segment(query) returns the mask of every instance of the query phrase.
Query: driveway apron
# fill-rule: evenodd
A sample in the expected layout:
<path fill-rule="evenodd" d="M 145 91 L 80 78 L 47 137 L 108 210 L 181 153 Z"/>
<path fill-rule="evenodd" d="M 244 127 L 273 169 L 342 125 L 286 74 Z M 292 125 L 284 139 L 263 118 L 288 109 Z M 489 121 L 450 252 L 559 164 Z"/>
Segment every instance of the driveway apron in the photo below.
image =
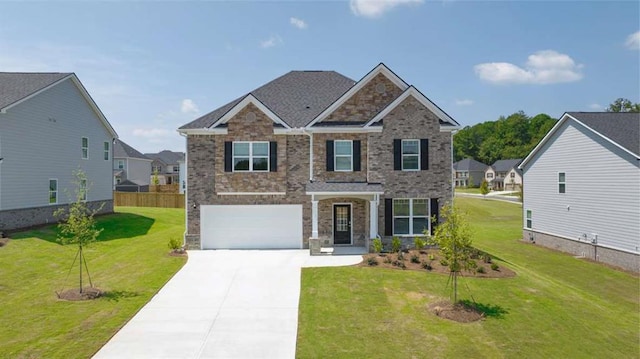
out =
<path fill-rule="evenodd" d="M 301 267 L 349 265 L 361 262 L 362 256 L 344 256 L 310 257 L 308 250 L 218 250 L 214 251 L 189 251 L 189 259 L 185 266 L 93 357 L 98 359 L 115 358 L 295 358 Z"/>

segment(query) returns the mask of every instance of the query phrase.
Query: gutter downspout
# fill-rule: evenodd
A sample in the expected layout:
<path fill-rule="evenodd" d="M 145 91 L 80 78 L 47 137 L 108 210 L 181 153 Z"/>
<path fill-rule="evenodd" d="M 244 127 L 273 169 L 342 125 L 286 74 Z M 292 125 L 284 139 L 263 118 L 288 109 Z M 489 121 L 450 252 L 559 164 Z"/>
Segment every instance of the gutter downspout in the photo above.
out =
<path fill-rule="evenodd" d="M 185 204 L 185 230 L 183 236 L 183 248 L 187 247 L 186 246 L 186 237 L 188 233 L 188 220 L 189 216 L 188 211 L 189 213 L 188 200 L 188 191 L 187 193 L 188 187 L 188 136 L 181 132 L 179 132 L 180 136 L 185 137 L 185 175 L 184 173 L 185 184 L 186 184 L 184 189 L 185 199 L 184 198 Z"/>

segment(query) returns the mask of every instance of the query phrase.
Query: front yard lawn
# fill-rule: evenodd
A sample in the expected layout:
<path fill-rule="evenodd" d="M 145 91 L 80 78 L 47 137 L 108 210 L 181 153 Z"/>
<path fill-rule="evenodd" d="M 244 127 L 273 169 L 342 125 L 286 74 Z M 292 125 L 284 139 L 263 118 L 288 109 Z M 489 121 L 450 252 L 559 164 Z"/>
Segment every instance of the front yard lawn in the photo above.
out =
<path fill-rule="evenodd" d="M 168 240 L 172 237 L 181 237 L 184 230 L 184 209 L 136 208 L 119 207 L 116 214 L 98 217 L 98 225 L 104 228 L 97 242 L 84 250 L 94 285 L 107 292 L 105 296 L 92 301 L 72 302 L 58 300 L 55 291 L 77 285 L 77 264 L 73 270 L 67 282 L 64 282 L 78 248 L 72 245 L 62 246 L 56 242 L 55 226 L 14 234 L 10 242 L 0 249 L 0 338 L 0 358 L 89 358 L 97 351 L 185 264 L 186 258 L 168 256 Z"/>
<path fill-rule="evenodd" d="M 495 261 L 516 271 L 517 277 L 496 279 L 480 278 L 463 278 L 459 285 L 459 294 L 462 300 L 475 300 L 486 311 L 486 318 L 478 322 L 463 324 L 442 319 L 428 311 L 428 305 L 448 297 L 447 274 L 356 266 L 331 268 L 304 268 L 302 274 L 297 351 L 297 358 L 457 358 L 461 357 L 482 358 L 573 358 L 580 357 L 637 358 L 640 332 L 640 299 L 638 295 L 639 280 L 636 276 L 550 250 L 521 242 L 522 210 L 519 204 L 470 198 L 456 198 L 456 203 L 468 211 L 476 247 L 493 255 Z"/>

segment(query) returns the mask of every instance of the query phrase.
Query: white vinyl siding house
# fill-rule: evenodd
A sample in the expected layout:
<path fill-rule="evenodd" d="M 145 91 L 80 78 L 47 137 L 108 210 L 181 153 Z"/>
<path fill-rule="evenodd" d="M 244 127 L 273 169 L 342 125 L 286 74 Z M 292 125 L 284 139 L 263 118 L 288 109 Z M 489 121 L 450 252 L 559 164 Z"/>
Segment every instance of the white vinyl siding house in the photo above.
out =
<path fill-rule="evenodd" d="M 553 129 L 547 139 L 541 143 L 523 163 L 524 176 L 527 184 L 524 191 L 523 202 L 523 227 L 536 235 L 540 234 L 610 249 L 636 255 L 640 253 L 640 170 L 638 157 L 571 118 L 566 118 Z M 583 250 L 576 250 L 578 255 L 583 255 Z M 525 241 L 529 235 L 525 232 Z"/>
<path fill-rule="evenodd" d="M 89 190 L 87 194 L 87 201 L 112 201 L 112 162 L 104 159 L 106 150 L 105 143 L 112 143 L 116 135 L 90 98 L 83 93 L 84 89 L 75 76 L 70 74 L 66 78 L 23 100 L 0 109 L 0 157 L 4 158 L 0 166 L 0 214 L 6 211 L 37 208 L 53 204 L 64 205 L 73 201 L 75 192 L 74 171 L 83 170 L 87 176 Z M 6 227 L 12 227 L 11 223 L 5 223 Z M 106 210 L 110 211 L 110 204 Z"/>

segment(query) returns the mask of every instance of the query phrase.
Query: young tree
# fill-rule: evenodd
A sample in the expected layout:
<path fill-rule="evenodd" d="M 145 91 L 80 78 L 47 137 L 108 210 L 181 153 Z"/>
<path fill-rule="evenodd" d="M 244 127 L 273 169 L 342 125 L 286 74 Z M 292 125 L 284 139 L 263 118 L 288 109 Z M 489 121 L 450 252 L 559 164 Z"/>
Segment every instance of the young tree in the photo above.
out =
<path fill-rule="evenodd" d="M 440 212 L 440 217 L 445 220 L 435 228 L 434 236 L 430 237 L 430 244 L 434 244 L 439 247 L 443 256 L 449 264 L 450 274 L 452 279 L 453 295 L 453 303 L 457 303 L 457 277 L 462 270 L 469 270 L 473 269 L 475 262 L 471 259 L 472 243 L 471 234 L 466 217 L 461 211 L 452 205 L 446 204 Z"/>
<path fill-rule="evenodd" d="M 488 185 L 488 181 L 487 183 L 486 179 L 483 179 L 480 186 L 480 193 L 484 196 L 486 196 L 490 191 Z"/>
<path fill-rule="evenodd" d="M 92 210 L 88 207 L 86 202 L 88 186 L 86 174 L 81 169 L 74 171 L 75 201 L 69 205 L 68 210 L 64 208 L 57 209 L 53 214 L 62 221 L 58 224 L 59 234 L 57 240 L 63 244 L 76 244 L 78 247 L 78 252 L 75 258 L 79 257 L 79 292 L 83 293 L 83 276 L 82 272 L 83 264 L 88 273 L 86 261 L 83 255 L 83 248 L 94 242 L 103 230 L 97 228 L 94 216 L 102 207 Z"/>

